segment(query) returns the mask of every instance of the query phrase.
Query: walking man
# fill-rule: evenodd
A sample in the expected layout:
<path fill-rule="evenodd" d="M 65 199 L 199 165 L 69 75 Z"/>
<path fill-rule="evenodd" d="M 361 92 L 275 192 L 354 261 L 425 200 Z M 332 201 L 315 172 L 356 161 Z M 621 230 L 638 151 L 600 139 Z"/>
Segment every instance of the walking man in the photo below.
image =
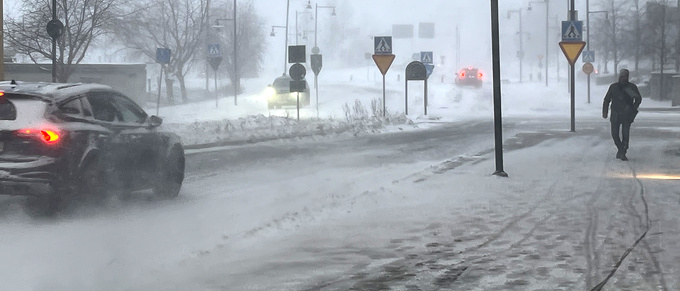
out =
<path fill-rule="evenodd" d="M 610 119 L 611 125 L 611 134 L 618 151 L 616 157 L 624 161 L 628 161 L 626 154 L 629 147 L 629 134 L 631 125 L 638 112 L 638 108 L 641 103 L 642 98 L 636 85 L 629 82 L 629 71 L 625 69 L 620 70 L 618 82 L 611 84 L 604 99 L 602 111 L 602 116 L 606 119 L 608 115 L 608 111 L 611 102 L 611 115 Z"/>

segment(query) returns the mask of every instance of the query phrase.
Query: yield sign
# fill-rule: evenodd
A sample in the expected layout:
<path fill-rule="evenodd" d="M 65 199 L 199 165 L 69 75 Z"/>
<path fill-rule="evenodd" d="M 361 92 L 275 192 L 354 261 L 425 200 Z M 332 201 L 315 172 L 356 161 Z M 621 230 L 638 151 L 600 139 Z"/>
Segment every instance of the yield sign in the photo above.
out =
<path fill-rule="evenodd" d="M 379 54 L 373 54 L 372 57 L 375 63 L 384 77 L 386 74 L 395 58 L 395 55 L 391 54 L 387 55 Z"/>
<path fill-rule="evenodd" d="M 574 65 L 586 44 L 585 42 L 560 42 L 559 44 L 565 56 L 571 65 Z"/>

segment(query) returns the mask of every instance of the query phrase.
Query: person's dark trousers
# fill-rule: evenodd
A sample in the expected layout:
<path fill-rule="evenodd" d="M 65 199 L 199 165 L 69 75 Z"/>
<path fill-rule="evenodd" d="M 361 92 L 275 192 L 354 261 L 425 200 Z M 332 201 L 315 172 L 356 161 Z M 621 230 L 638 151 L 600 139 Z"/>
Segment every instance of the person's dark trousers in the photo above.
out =
<path fill-rule="evenodd" d="M 627 122 L 621 122 L 617 120 L 611 120 L 611 132 L 613 140 L 619 151 L 619 153 L 625 155 L 628 148 L 629 142 L 629 135 L 630 131 L 631 123 Z"/>

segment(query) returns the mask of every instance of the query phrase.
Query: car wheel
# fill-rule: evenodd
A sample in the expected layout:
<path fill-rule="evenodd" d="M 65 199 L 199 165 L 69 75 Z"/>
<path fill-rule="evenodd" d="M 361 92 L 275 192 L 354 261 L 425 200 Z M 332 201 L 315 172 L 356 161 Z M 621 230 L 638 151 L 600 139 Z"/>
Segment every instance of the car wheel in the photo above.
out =
<path fill-rule="evenodd" d="M 106 193 L 105 180 L 106 182 L 105 172 L 101 167 L 97 159 L 91 159 L 82 166 L 76 179 L 74 187 L 76 190 L 74 195 L 78 198 L 103 200 Z"/>
<path fill-rule="evenodd" d="M 28 197 L 25 201 L 24 206 L 24 210 L 29 216 L 34 217 L 49 217 L 55 215 L 58 211 L 59 198 L 55 195 L 43 195 L 41 196 L 34 196 Z"/>
<path fill-rule="evenodd" d="M 185 162 L 183 150 L 180 148 L 174 148 L 164 164 L 163 168 L 161 171 L 159 179 L 154 188 L 155 195 L 159 197 L 172 199 L 178 196 L 181 188 L 184 177 Z"/>

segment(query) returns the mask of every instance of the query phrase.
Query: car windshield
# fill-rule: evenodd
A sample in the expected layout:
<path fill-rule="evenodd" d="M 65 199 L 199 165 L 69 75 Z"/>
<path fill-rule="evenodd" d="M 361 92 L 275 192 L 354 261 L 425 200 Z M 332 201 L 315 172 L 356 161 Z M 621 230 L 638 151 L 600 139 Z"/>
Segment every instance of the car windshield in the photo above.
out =
<path fill-rule="evenodd" d="M 680 291 L 680 1 L 658 0 L 165 0 L 1 0 L 3 64 L 0 71 L 0 290 L 237 290 L 649 290 Z"/>

